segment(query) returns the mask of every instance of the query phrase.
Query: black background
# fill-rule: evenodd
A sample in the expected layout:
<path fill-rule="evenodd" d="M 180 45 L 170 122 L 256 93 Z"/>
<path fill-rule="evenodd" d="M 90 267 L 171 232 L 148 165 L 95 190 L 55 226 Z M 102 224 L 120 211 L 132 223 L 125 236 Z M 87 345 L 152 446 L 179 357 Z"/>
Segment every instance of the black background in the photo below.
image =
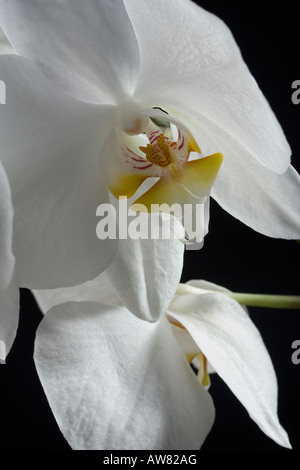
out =
<path fill-rule="evenodd" d="M 280 121 L 293 151 L 292 162 L 300 172 L 300 146 L 298 138 L 299 128 L 300 105 L 294 105 L 291 100 L 292 91 L 291 85 L 294 80 L 300 79 L 300 43 L 299 30 L 300 2 L 284 1 L 261 2 L 255 1 L 222 1 L 208 0 L 196 2 L 203 7 L 221 17 L 231 29 L 240 47 L 245 60 Z M 204 248 L 200 251 L 186 251 L 183 282 L 193 278 L 202 278 L 222 285 L 234 291 L 282 294 L 300 294 L 299 284 L 300 244 L 294 241 L 275 240 L 256 233 L 223 211 L 216 203 L 212 200 L 210 230 L 205 240 Z M 62 436 L 48 406 L 37 376 L 32 357 L 35 331 L 42 317 L 29 291 L 22 289 L 20 324 L 17 338 L 5 366 L 0 366 L 0 450 L 68 450 L 69 446 Z M 300 365 L 294 365 L 291 360 L 291 343 L 300 337 L 300 313 L 296 311 L 250 308 L 251 318 L 260 330 L 273 362 L 277 375 L 279 387 L 278 413 L 282 424 L 288 432 L 294 450 L 300 450 L 300 415 L 299 411 L 300 389 Z M 202 449 L 209 450 L 277 450 L 281 449 L 261 432 L 221 379 L 214 374 L 210 391 L 216 405 L 216 422 Z"/>

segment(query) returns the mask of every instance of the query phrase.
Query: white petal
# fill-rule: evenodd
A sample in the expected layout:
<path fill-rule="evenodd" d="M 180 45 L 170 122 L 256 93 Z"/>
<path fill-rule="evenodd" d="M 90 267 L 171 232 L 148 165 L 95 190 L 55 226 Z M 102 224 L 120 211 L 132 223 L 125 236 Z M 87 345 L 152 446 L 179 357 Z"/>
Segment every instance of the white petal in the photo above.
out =
<path fill-rule="evenodd" d="M 223 163 L 213 186 L 211 193 L 212 197 L 228 212 L 241 221 L 255 230 L 265 235 L 277 238 L 296 239 L 300 237 L 300 179 L 298 173 L 290 165 L 284 174 L 279 175 L 267 169 L 252 158 L 248 151 L 221 129 L 219 129 L 210 121 L 199 115 L 190 120 L 186 116 L 180 115 L 191 130 L 205 153 L 222 152 L 224 157 Z M 273 145 L 270 150 L 272 155 L 274 151 Z"/>
<path fill-rule="evenodd" d="M 13 276 L 9 285 L 4 289 L 0 291 L 0 361 L 5 359 L 9 352 L 11 348 L 16 335 L 18 326 L 19 318 L 19 289 L 15 278 L 17 277 Z"/>
<path fill-rule="evenodd" d="M 153 322 L 160 318 L 165 312 L 176 291 L 182 273 L 184 246 L 177 238 L 163 239 L 151 239 L 151 229 L 156 226 L 156 218 L 144 214 L 138 215 L 146 221 L 148 230 L 141 231 L 141 235 L 146 235 L 148 239 L 131 239 L 129 231 L 130 225 L 133 221 L 131 216 L 124 220 L 124 213 L 122 207 L 117 214 L 118 221 L 124 221 L 123 228 L 126 228 L 127 238 L 119 240 L 118 252 L 107 270 L 95 279 L 78 286 L 65 289 L 43 290 L 33 291 L 41 309 L 45 312 L 53 306 L 63 302 L 89 300 L 116 305 L 124 305 L 137 317 Z M 159 215 L 160 227 L 164 224 L 164 230 L 169 227 L 170 218 L 167 214 Z M 125 202 L 125 211 L 126 215 L 133 198 Z M 141 194 L 143 190 L 141 187 L 136 194 Z M 147 190 L 148 185 L 144 183 L 144 190 Z M 117 210 L 119 204 L 114 200 Z M 178 221 L 178 228 L 183 226 Z"/>
<path fill-rule="evenodd" d="M 119 241 L 117 254 L 108 268 L 107 273 L 115 289 L 127 308 L 138 317 L 150 321 L 157 321 L 165 312 L 176 291 L 182 273 L 183 263 L 184 244 L 171 233 L 170 239 L 151 238 L 150 228 L 155 227 L 158 220 L 158 225 L 172 228 L 173 217 L 166 214 L 142 214 L 138 215 L 141 221 L 146 221 L 149 229 L 146 234 L 147 238 L 132 239 L 128 237 Z M 131 222 L 129 218 L 129 227 Z"/>
<path fill-rule="evenodd" d="M 2 0 L 0 7 L 0 22 L 10 41 L 18 54 L 35 61 L 50 78 L 67 92 L 79 99 L 94 102 L 112 102 L 117 96 L 132 91 L 139 64 L 139 51 L 133 30 L 122 0 L 111 0 L 107 2 L 95 0 L 53 0 L 49 2 L 41 2 L 37 0 L 29 0 L 25 2 L 21 0 Z"/>
<path fill-rule="evenodd" d="M 188 358 L 193 358 L 191 357 L 195 356 L 201 352 L 198 346 L 187 331 L 187 330 L 178 325 L 175 321 L 174 323 L 171 322 L 172 331 L 177 342 L 184 353 Z"/>
<path fill-rule="evenodd" d="M 175 323 L 169 318 L 172 327 L 172 331 L 175 337 L 177 342 L 184 353 L 189 360 L 200 353 L 201 351 L 199 347 L 195 342 L 187 330 L 175 322 Z M 212 374 L 216 372 L 213 368 L 209 362 L 207 362 L 207 370 L 208 374 Z"/>
<path fill-rule="evenodd" d="M 177 296 L 171 304 L 168 313 L 186 328 L 216 371 L 246 408 L 252 418 L 265 433 L 281 446 L 290 447 L 288 436 L 279 423 L 277 415 L 277 382 L 272 363 L 259 333 L 247 314 L 241 306 L 231 299 L 226 298 L 220 294 L 205 294 L 200 296 L 190 295 Z"/>
<path fill-rule="evenodd" d="M 0 164 L 0 360 L 5 360 L 6 356 L 9 352 L 16 334 L 18 324 L 19 312 L 19 292 L 14 273 L 15 260 L 12 251 L 12 237 L 13 215 L 13 208 L 11 202 L 9 185 L 1 163 Z"/>
<path fill-rule="evenodd" d="M 218 179 L 212 190 L 212 197 L 227 211 L 250 227 L 263 234 L 271 237 L 289 239 L 296 239 L 300 238 L 300 177 L 296 170 L 290 165 L 285 174 L 279 175 L 272 172 L 253 161 L 245 165 L 241 158 L 231 170 L 226 168 L 220 172 Z M 229 172 L 230 174 L 231 186 L 228 182 Z"/>
<path fill-rule="evenodd" d="M 206 291 L 223 292 L 229 292 L 229 290 L 228 289 L 214 283 L 209 282 L 205 280 L 194 279 L 185 283 L 183 286 L 191 286 L 196 288 L 199 289 L 199 293 L 201 293 L 201 289 L 202 290 L 204 294 Z"/>
<path fill-rule="evenodd" d="M 45 317 L 38 328 L 35 349 L 35 361 L 40 379 L 55 417 L 61 430 L 73 449 L 81 450 L 114 449 L 132 450 L 145 449 L 199 449 L 212 425 L 214 414 L 211 398 L 196 379 L 170 331 L 170 327 L 165 318 L 160 322 L 152 324 L 136 319 L 123 308 L 110 307 L 90 302 L 74 303 L 70 302 L 54 308 Z"/>
<path fill-rule="evenodd" d="M 243 61 L 239 50 L 230 31 L 220 19 L 187 0 L 154 0 L 150 2 L 137 2 L 133 0 L 124 0 L 137 37 L 141 56 L 141 70 L 136 95 L 152 102 L 152 106 L 170 105 L 174 108 L 182 109 L 190 113 L 194 110 L 211 120 L 217 128 L 222 129 L 248 151 L 250 155 L 259 161 L 263 165 L 280 173 L 284 172 L 290 161 L 291 151 L 280 126 L 274 114 Z"/>
<path fill-rule="evenodd" d="M 7 288 L 10 283 L 13 274 L 15 262 L 12 250 L 12 240 L 13 218 L 13 209 L 11 199 L 11 194 L 8 180 L 2 165 L 0 161 L 0 292 L 6 288 Z"/>
<path fill-rule="evenodd" d="M 14 251 L 17 263 L 19 286 L 35 288 L 51 288 L 79 284 L 95 277 L 106 268 L 115 252 L 115 243 L 111 240 L 99 240 L 96 235 L 96 208 L 107 196 L 99 160 L 100 150 L 113 120 L 113 108 L 105 106 L 93 106 L 77 102 L 60 93 L 37 70 L 29 61 L 13 55 L 2 55 L 0 59 L 1 76 L 6 83 L 7 103 L 0 107 L 0 135 L 2 147 L 1 158 L 11 184 L 15 213 L 14 242 Z"/>
<path fill-rule="evenodd" d="M 38 303 L 40 308 L 44 314 L 53 307 L 66 302 L 73 301 L 79 302 L 84 301 L 98 302 L 114 306 L 121 306 L 123 305 L 115 290 L 112 285 L 105 271 L 99 276 L 93 280 L 77 286 L 66 288 L 62 288 L 46 290 L 34 290 L 33 293 Z"/>
<path fill-rule="evenodd" d="M 7 38 L 3 32 L 1 28 L 0 29 L 0 54 L 10 54 L 14 53 L 14 51 L 10 43 Z"/>

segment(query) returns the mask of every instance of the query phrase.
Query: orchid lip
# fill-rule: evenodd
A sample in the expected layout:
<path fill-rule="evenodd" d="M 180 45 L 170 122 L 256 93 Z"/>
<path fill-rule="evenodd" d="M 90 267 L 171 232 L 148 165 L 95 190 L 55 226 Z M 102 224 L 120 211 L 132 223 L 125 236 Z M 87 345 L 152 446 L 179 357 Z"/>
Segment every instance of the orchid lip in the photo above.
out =
<path fill-rule="evenodd" d="M 141 103 L 127 97 L 119 106 L 119 125 L 116 129 L 117 134 L 112 134 L 111 139 L 118 139 L 119 152 L 116 148 L 116 160 L 112 159 L 109 164 L 108 187 L 113 196 L 117 198 L 123 197 L 132 198 L 147 178 L 156 178 L 156 182 L 150 187 L 145 185 L 145 192 L 136 199 L 131 207 L 134 212 L 136 207 L 144 207 L 143 212 L 153 212 L 152 207 L 173 207 L 175 203 L 181 206 L 187 205 L 204 204 L 209 194 L 222 162 L 222 155 L 218 153 L 206 157 L 202 155 L 198 143 L 189 129 L 179 120 L 160 107 L 144 109 Z M 190 159 L 190 153 L 198 154 L 198 159 Z M 188 244 L 193 243 L 192 237 L 188 237 Z"/>

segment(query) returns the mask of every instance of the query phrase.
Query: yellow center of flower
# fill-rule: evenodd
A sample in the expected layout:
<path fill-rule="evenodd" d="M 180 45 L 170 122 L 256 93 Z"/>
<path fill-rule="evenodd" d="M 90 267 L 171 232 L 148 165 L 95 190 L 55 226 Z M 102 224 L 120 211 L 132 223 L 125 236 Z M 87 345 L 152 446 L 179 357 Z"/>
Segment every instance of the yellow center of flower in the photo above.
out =
<path fill-rule="evenodd" d="M 211 382 L 210 383 L 210 378 L 207 369 L 207 359 L 205 355 L 201 352 L 195 357 L 198 359 L 199 363 L 199 370 L 197 375 L 201 383 L 204 387 L 209 387 Z"/>
<path fill-rule="evenodd" d="M 161 133 L 154 144 L 148 144 L 146 148 L 141 146 L 139 147 L 146 155 L 147 161 L 156 165 L 163 168 L 168 166 L 174 162 L 169 146 L 163 134 Z"/>
<path fill-rule="evenodd" d="M 205 157 L 201 155 L 200 149 L 192 133 L 182 124 L 174 118 L 166 116 L 151 117 L 144 115 L 140 109 L 139 104 L 130 100 L 124 100 L 119 110 L 119 120 L 122 131 L 121 138 L 120 154 L 109 167 L 109 190 L 117 198 L 124 196 L 131 198 L 147 178 L 157 178 L 156 182 L 137 199 L 131 207 L 132 211 L 147 212 L 167 211 L 166 205 L 172 208 L 174 204 L 180 204 L 182 208 L 187 204 L 193 205 L 205 203 L 222 162 L 222 155 L 218 153 Z M 198 159 L 189 157 L 192 152 L 199 155 Z"/>

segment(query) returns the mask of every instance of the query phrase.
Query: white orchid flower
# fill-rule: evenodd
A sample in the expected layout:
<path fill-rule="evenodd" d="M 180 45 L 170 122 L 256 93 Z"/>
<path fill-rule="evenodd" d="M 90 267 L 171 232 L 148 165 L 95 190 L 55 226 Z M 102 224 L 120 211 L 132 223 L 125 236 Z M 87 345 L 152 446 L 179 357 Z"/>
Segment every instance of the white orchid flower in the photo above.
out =
<path fill-rule="evenodd" d="M 6 357 L 10 350 L 14 340 L 18 324 L 19 312 L 19 290 L 16 282 L 15 273 L 15 261 L 12 250 L 13 211 L 11 200 L 11 195 L 8 181 L 0 161 L 0 310 L 1 314 L 0 329 L 0 361 L 5 361 Z"/>
<path fill-rule="evenodd" d="M 208 384 L 207 361 L 224 380 L 248 411 L 251 417 L 266 434 L 281 446 L 290 447 L 288 436 L 279 423 L 277 415 L 277 383 L 272 363 L 259 333 L 244 308 L 223 294 L 228 292 L 221 287 L 204 281 L 194 281 L 185 286 L 181 286 L 181 294 L 176 295 L 164 316 L 156 324 L 142 321 L 131 314 L 122 304 L 107 276 L 104 272 L 98 279 L 75 288 L 39 291 L 35 294 L 42 311 L 47 312 L 37 331 L 34 356 L 38 374 L 54 415 L 63 434 L 73 449 L 87 450 L 104 449 L 199 449 L 210 430 L 214 419 L 214 409 L 210 395 L 206 389 Z M 198 358 L 200 367 L 198 379 L 188 364 L 193 358 Z"/>
<path fill-rule="evenodd" d="M 1 108 L 1 127 L 2 157 L 11 185 L 16 214 L 14 237 L 14 249 L 18 262 L 17 268 L 20 285 L 32 288 L 51 288 L 75 285 L 95 277 L 109 265 L 116 252 L 117 244 L 112 240 L 98 240 L 95 236 L 95 213 L 97 205 L 107 201 L 107 187 L 116 195 L 123 193 L 131 195 L 144 180 L 153 175 L 160 180 L 137 201 L 148 207 L 151 202 L 205 202 L 219 167 L 222 153 L 224 160 L 211 194 L 225 209 L 256 230 L 271 236 L 289 238 L 299 238 L 299 177 L 290 165 L 290 150 L 280 126 L 245 64 L 230 32 L 221 20 L 187 0 L 142 1 L 124 0 L 105 1 L 97 0 L 66 0 L 40 1 L 2 0 L 0 7 L 0 23 L 18 56 L 3 55 L 0 59 L 0 77 L 7 85 L 7 105 Z M 158 118 L 167 124 L 165 133 L 157 123 Z"/>

